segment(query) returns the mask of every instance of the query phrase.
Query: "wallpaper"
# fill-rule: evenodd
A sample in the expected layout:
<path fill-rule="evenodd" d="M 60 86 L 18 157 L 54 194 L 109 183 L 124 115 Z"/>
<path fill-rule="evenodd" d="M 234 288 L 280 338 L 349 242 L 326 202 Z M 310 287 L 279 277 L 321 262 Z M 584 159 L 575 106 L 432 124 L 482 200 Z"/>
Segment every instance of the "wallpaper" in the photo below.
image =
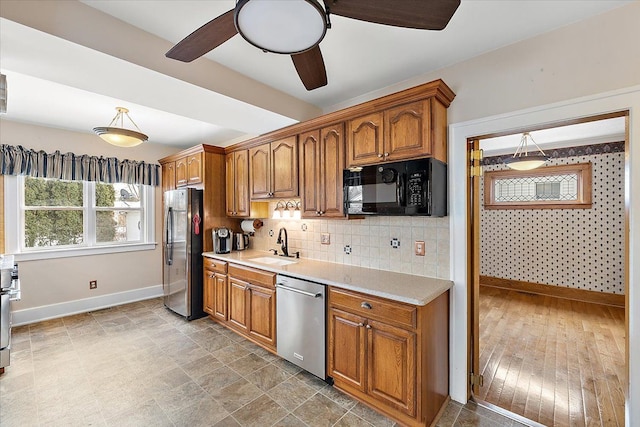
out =
<path fill-rule="evenodd" d="M 624 294 L 624 145 L 616 144 L 601 144 L 587 154 L 586 150 L 565 149 L 564 154 L 575 154 L 569 157 L 556 156 L 549 161 L 548 166 L 592 162 L 592 209 L 540 209 L 484 210 L 481 206 L 481 275 L 618 294 Z M 507 169 L 493 158 L 485 159 L 485 171 Z"/>

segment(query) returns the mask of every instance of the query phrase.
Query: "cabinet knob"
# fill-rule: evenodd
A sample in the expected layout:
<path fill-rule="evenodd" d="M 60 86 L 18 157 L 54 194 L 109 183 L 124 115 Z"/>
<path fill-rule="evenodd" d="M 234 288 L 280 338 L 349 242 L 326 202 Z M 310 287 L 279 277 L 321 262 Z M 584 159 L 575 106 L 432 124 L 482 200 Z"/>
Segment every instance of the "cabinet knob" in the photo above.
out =
<path fill-rule="evenodd" d="M 214 278 L 214 274 L 209 274 L 208 278 L 209 277 L 210 278 Z"/>
<path fill-rule="evenodd" d="M 367 329 L 371 329 L 371 326 L 367 324 L 366 326 L 365 324 L 365 328 Z"/>
<path fill-rule="evenodd" d="M 316 211 L 316 215 L 319 216 L 321 215 L 321 212 L 320 211 Z"/>
<path fill-rule="evenodd" d="M 357 327 L 358 326 L 359 327 L 363 327 L 364 325 L 364 323 L 358 323 Z"/>
<path fill-rule="evenodd" d="M 378 154 L 377 156 L 380 158 L 384 157 L 383 156 L 383 154 Z"/>
<path fill-rule="evenodd" d="M 387 153 L 386 151 L 384 154 L 384 157 L 388 157 L 389 155 L 388 151 Z"/>
<path fill-rule="evenodd" d="M 370 305 L 368 302 L 362 302 L 361 304 L 361 308 L 366 309 L 372 309 L 371 303 Z"/>

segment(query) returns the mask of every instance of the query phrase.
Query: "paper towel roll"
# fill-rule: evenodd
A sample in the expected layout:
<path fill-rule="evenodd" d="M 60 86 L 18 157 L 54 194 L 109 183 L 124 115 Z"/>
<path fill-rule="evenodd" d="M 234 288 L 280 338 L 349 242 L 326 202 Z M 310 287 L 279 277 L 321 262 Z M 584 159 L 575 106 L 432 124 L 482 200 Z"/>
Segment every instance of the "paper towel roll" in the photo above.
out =
<path fill-rule="evenodd" d="M 243 220 L 241 223 L 241 227 L 244 232 L 253 233 L 255 233 L 256 229 L 257 229 L 261 228 L 263 224 L 261 220 L 257 219 L 253 220 Z"/>

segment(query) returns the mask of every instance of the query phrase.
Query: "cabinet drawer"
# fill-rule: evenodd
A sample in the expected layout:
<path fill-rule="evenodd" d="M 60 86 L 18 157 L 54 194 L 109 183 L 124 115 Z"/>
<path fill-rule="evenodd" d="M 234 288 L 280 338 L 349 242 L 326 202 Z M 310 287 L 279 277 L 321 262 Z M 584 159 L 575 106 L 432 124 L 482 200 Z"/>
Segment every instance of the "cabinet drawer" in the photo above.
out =
<path fill-rule="evenodd" d="M 374 319 L 414 329 L 416 326 L 416 307 L 409 305 L 376 297 L 336 288 L 330 287 L 329 292 L 329 305 L 341 307 L 348 311 L 360 314 L 368 318 Z"/>
<path fill-rule="evenodd" d="M 209 258 L 205 256 L 204 261 L 204 268 L 208 270 L 214 271 L 219 273 L 226 274 L 227 272 L 227 267 L 228 263 L 227 262 Z"/>
<path fill-rule="evenodd" d="M 275 282 L 276 274 L 269 272 L 248 267 L 232 264 L 230 264 L 228 268 L 229 275 L 247 282 L 251 284 L 261 285 L 266 287 L 275 288 Z"/>

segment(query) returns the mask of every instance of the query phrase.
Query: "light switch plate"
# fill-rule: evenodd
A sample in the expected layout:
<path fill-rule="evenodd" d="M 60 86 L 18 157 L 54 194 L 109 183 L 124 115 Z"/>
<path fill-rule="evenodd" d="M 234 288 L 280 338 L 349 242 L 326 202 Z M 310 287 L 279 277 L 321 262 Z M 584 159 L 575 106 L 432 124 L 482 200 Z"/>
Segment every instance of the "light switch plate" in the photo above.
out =
<path fill-rule="evenodd" d="M 425 256 L 425 242 L 423 241 L 415 241 L 414 247 L 414 251 L 416 256 Z"/>
<path fill-rule="evenodd" d="M 328 233 L 321 233 L 321 244 L 326 245 L 330 245 L 330 234 Z"/>

